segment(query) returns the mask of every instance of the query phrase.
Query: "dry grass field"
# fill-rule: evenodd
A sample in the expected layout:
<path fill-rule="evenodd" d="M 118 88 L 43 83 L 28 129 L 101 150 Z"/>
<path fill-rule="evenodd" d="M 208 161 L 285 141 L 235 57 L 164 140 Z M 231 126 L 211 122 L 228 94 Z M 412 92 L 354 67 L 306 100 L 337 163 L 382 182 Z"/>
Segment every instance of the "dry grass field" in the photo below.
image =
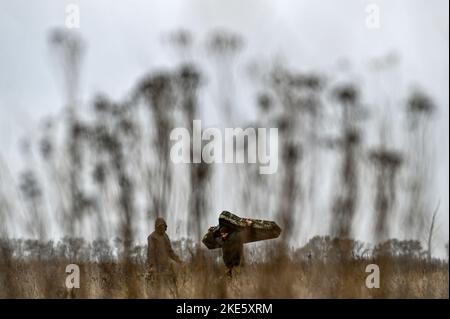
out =
<path fill-rule="evenodd" d="M 0 298 L 448 298 L 449 280 L 448 263 L 436 260 L 429 261 L 410 257 L 378 257 L 365 259 L 357 258 L 330 258 L 326 260 L 319 260 L 312 257 L 303 259 L 292 258 L 285 254 L 278 253 L 268 254 L 265 261 L 250 262 L 236 270 L 233 277 L 227 277 L 222 261 L 209 251 L 201 249 L 181 265 L 174 264 L 174 276 L 152 276 L 147 273 L 145 263 L 133 261 L 128 262 L 78 262 L 80 269 L 80 289 L 67 289 L 65 285 L 67 275 L 65 271 L 70 260 L 59 258 L 52 260 L 12 260 L 0 262 Z M 365 271 L 368 264 L 377 264 L 380 270 L 380 288 L 367 289 L 365 282 L 368 275 Z"/>

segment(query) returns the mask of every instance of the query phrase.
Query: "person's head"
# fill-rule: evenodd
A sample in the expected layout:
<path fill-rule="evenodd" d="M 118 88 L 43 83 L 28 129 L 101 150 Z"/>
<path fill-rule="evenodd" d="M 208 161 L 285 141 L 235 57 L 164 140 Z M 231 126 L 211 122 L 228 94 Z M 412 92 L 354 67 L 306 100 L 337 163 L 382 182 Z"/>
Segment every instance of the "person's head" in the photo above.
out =
<path fill-rule="evenodd" d="M 158 217 L 155 221 L 155 229 L 157 232 L 161 234 L 165 233 L 166 229 L 167 229 L 167 225 L 164 219 L 160 217 Z"/>

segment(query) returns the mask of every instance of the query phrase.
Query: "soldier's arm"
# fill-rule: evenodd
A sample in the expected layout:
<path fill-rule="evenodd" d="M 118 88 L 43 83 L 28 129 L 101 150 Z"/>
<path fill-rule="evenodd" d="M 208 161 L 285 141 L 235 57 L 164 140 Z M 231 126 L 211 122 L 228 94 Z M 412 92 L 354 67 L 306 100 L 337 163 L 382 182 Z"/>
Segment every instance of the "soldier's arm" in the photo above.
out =
<path fill-rule="evenodd" d="M 153 267 L 155 264 L 155 259 L 156 249 L 155 240 L 151 237 L 149 235 L 148 239 L 147 256 L 147 262 L 149 267 Z"/>
<path fill-rule="evenodd" d="M 220 236 L 216 235 L 215 234 L 214 230 L 219 227 L 210 227 L 208 230 L 207 234 L 205 234 L 202 240 L 203 243 L 210 249 L 221 248 L 223 243 L 223 242 Z"/>
<path fill-rule="evenodd" d="M 181 263 L 182 262 L 178 255 L 173 251 L 169 237 L 166 234 L 166 240 L 169 254 L 170 258 L 179 263 Z"/>
<path fill-rule="evenodd" d="M 211 226 L 208 231 L 212 236 L 214 238 L 215 244 L 218 247 L 222 247 L 224 242 L 223 236 L 222 235 L 220 231 L 220 226 Z"/>

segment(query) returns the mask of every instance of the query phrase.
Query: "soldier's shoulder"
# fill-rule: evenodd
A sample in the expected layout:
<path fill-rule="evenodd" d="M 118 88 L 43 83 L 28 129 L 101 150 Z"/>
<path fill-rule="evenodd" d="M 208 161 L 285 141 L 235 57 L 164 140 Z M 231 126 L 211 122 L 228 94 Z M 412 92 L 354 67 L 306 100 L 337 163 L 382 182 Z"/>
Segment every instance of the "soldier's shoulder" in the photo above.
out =
<path fill-rule="evenodd" d="M 147 240 L 150 240 L 156 237 L 156 232 L 155 231 L 151 233 L 147 238 Z"/>

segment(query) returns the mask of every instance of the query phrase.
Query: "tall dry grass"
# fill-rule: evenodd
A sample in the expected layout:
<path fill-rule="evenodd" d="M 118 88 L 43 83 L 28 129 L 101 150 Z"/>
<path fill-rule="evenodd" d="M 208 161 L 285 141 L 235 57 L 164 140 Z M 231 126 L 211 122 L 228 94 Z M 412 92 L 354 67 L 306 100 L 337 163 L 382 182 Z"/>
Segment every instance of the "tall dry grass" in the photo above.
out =
<path fill-rule="evenodd" d="M 352 254 L 345 255 L 338 245 L 339 241 L 316 237 L 315 241 L 328 242 L 331 246 L 324 250 L 325 246 L 317 245 L 312 241 L 306 246 L 294 252 L 287 253 L 275 245 L 267 249 L 265 258 L 249 262 L 235 270 L 232 277 L 227 276 L 218 251 L 214 254 L 202 249 L 191 252 L 184 265 L 173 264 L 174 275 L 149 275 L 142 253 L 133 255 L 133 259 L 128 261 L 115 259 L 95 261 L 96 257 L 83 255 L 93 251 L 88 248 L 75 260 L 56 254 L 40 260 L 33 257 L 18 257 L 2 258 L 0 265 L 0 283 L 1 289 L 0 298 L 199 298 L 448 298 L 448 263 L 437 260 L 424 259 L 424 250 L 414 248 L 414 243 L 396 243 L 405 246 L 400 252 L 392 247 L 392 243 L 376 247 L 370 257 L 362 257 L 354 248 Z M 68 289 L 65 285 L 66 276 L 65 269 L 69 263 L 76 263 L 80 268 L 80 289 Z M 370 264 L 377 264 L 380 268 L 380 287 L 371 289 L 366 286 L 366 267 Z M 251 260 L 254 255 L 261 257 L 261 251 L 250 249 L 247 253 L 247 260 Z"/>

